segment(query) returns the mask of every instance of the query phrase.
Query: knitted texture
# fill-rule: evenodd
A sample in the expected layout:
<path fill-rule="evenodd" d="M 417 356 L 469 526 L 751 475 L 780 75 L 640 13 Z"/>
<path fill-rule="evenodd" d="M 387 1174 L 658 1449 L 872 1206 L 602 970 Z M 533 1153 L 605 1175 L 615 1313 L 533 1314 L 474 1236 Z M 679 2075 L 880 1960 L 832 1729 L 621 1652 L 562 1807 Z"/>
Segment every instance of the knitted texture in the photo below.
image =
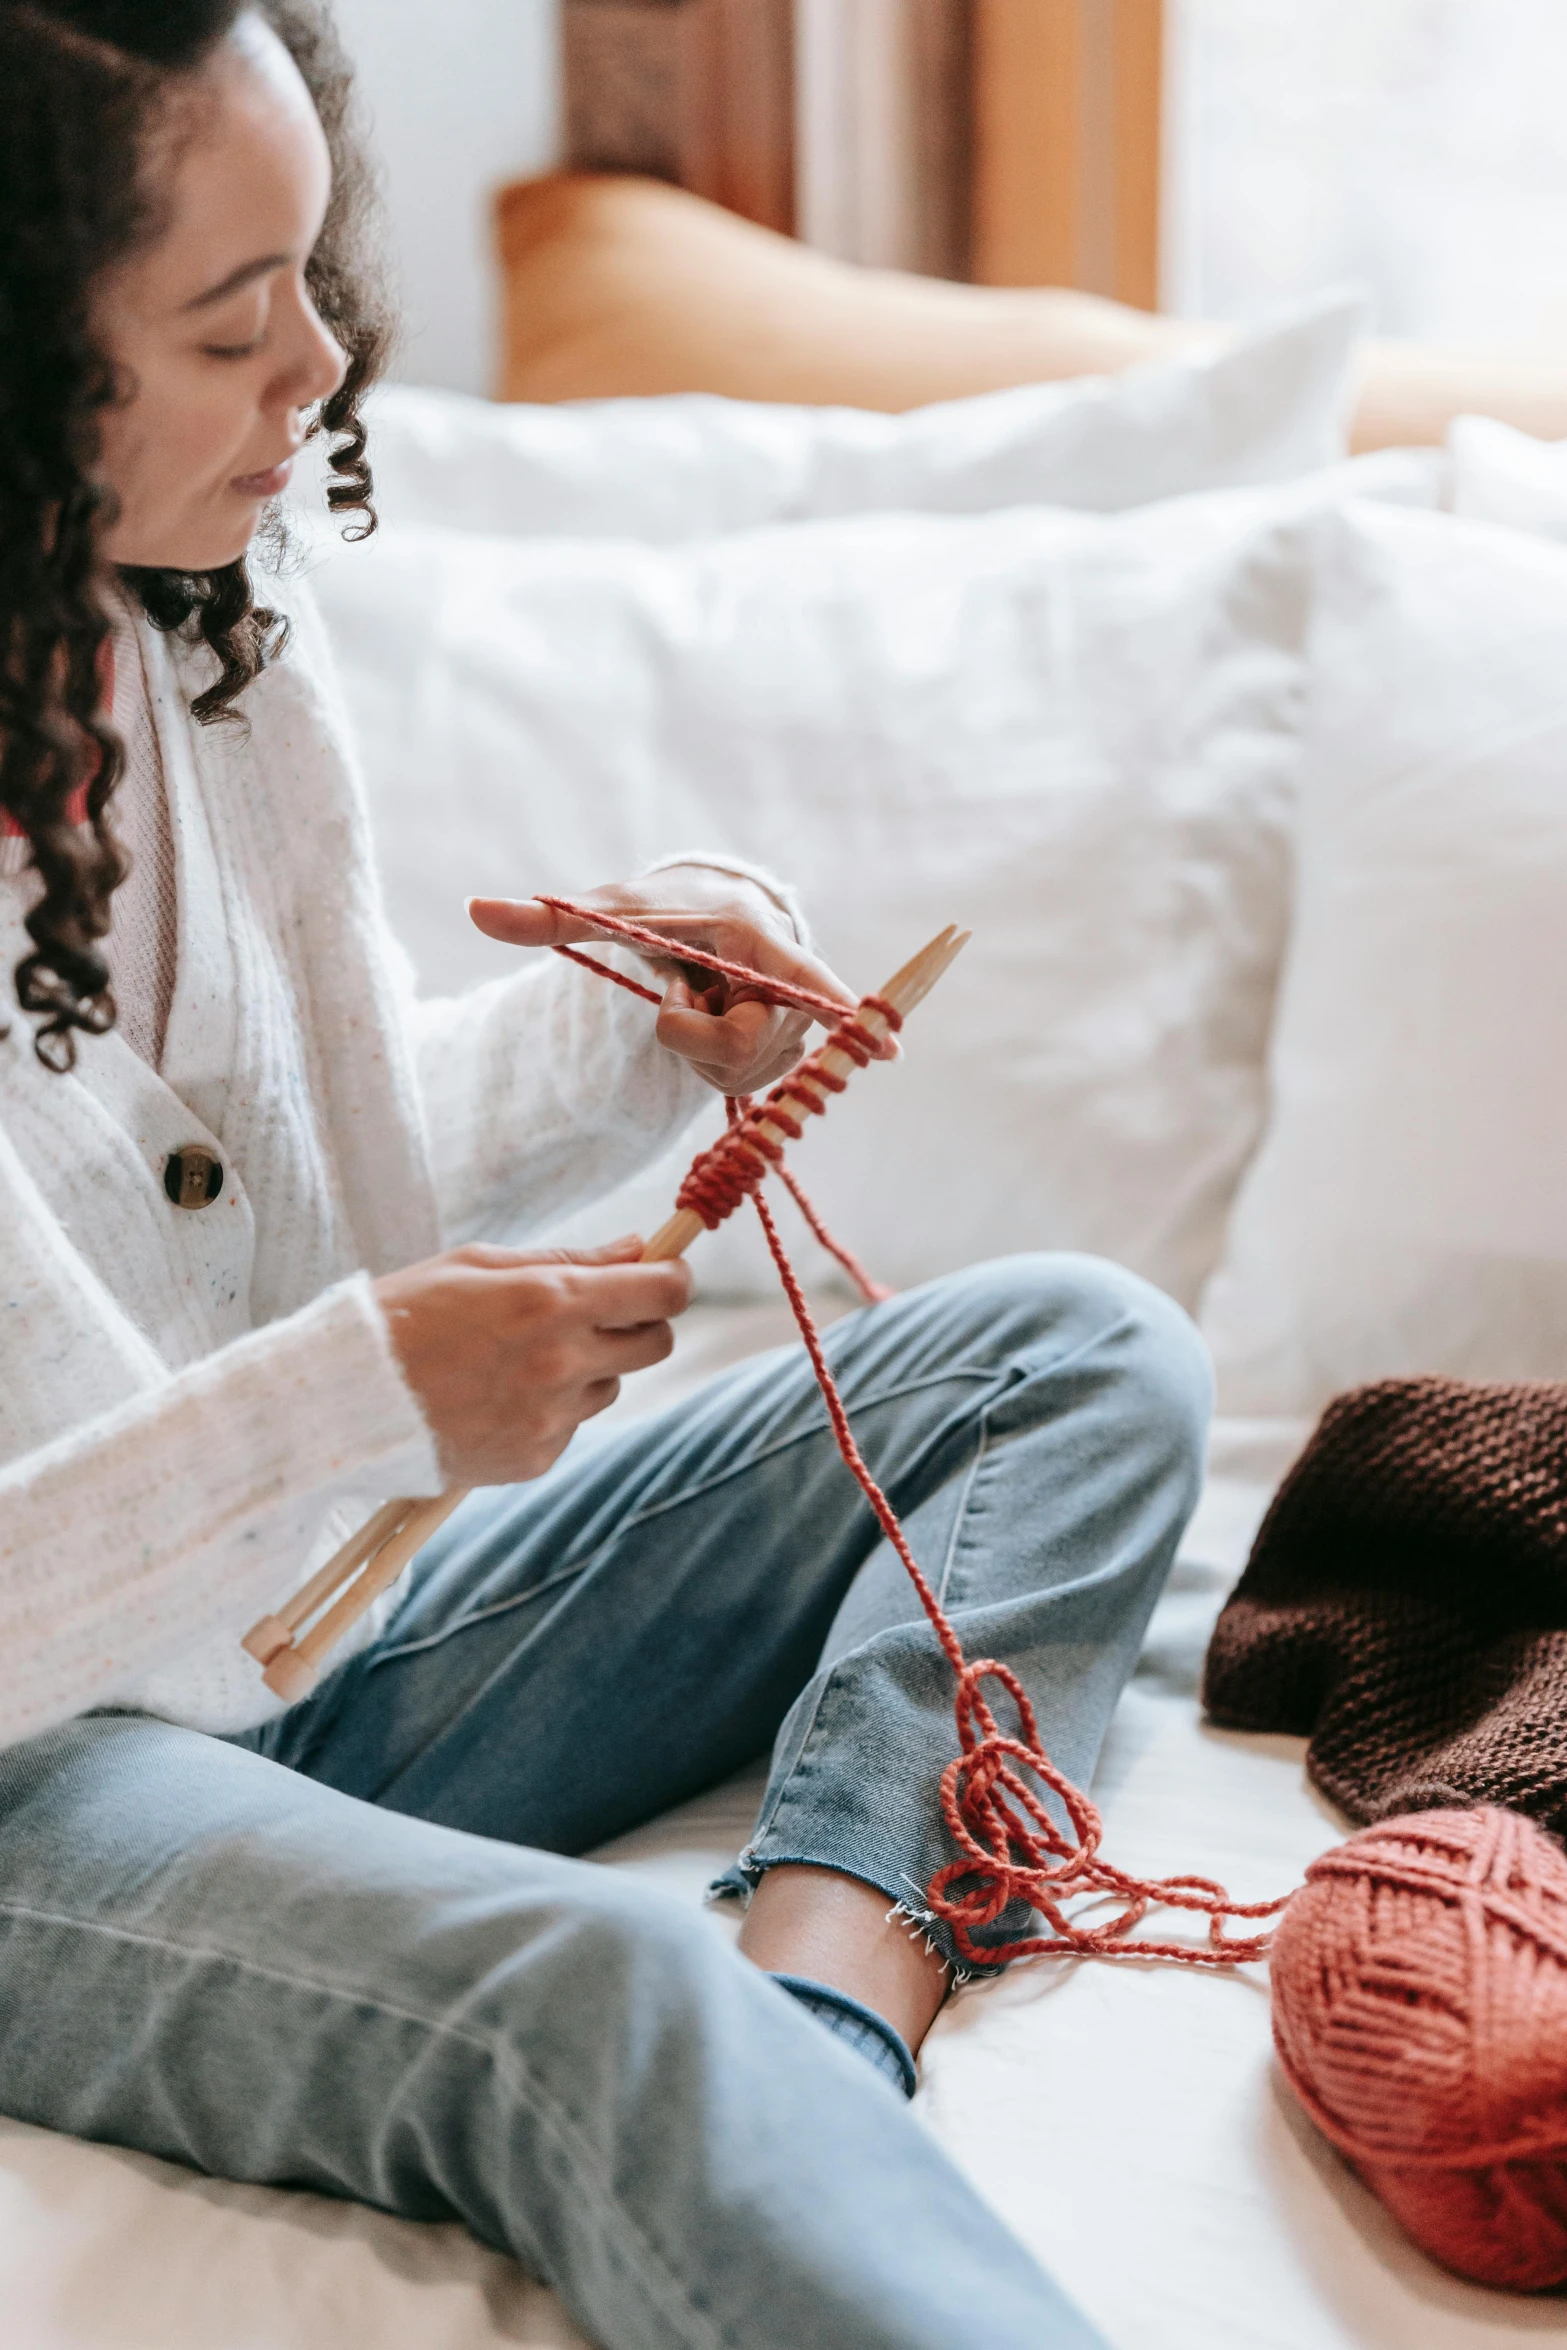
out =
<path fill-rule="evenodd" d="M 1518 1816 L 1487 1807 L 1399 1818 L 1359 1835 L 1312 1863 L 1275 1936 L 1272 1967 L 1274 2036 L 1281 2064 L 1306 2110 L 1422 2247 L 1440 2263 L 1483 2284 L 1536 2290 L 1567 2284 L 1567 1858 L 1552 1840 Z"/>
<path fill-rule="evenodd" d="M 1500 1803 L 1567 1837 L 1567 1384 L 1490 1385 L 1427 1377 L 1382 1382 L 1337 1398 L 1275 1500 L 1209 1647 L 1203 1695 L 1211 1717 L 1223 1727 L 1308 1735 L 1307 1771 L 1327 1797 L 1355 1821 L 1454 1805 Z"/>

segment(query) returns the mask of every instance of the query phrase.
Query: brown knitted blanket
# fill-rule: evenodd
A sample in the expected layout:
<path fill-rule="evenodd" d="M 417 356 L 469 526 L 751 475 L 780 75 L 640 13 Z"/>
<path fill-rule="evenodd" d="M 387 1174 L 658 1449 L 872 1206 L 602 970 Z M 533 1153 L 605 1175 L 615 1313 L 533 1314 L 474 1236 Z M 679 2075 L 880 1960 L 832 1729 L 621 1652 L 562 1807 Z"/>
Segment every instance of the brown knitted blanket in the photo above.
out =
<path fill-rule="evenodd" d="M 1525 1813 L 1567 1838 L 1567 1383 L 1481 1384 L 1428 1376 L 1380 1382 L 1335 1399 L 1271 1507 L 1240 1582 L 1220 1617 L 1208 1652 L 1203 1699 L 1220 1726 L 1310 1736 L 1306 1768 L 1325 1795 L 1358 1823 L 1433 1807 L 1494 1803 Z"/>

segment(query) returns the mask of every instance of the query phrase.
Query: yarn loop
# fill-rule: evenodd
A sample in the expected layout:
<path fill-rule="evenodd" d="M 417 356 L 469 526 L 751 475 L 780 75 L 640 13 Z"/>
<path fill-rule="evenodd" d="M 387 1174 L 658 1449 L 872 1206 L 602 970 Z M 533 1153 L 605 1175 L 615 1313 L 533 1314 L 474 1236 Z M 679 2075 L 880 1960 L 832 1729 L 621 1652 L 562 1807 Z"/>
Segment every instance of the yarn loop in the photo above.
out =
<path fill-rule="evenodd" d="M 758 1105 L 748 1097 L 732 1103 L 727 1131 L 693 1163 L 678 1194 L 676 1208 L 695 1211 L 709 1230 L 717 1228 L 746 1198 L 752 1196 L 770 1171 L 784 1172 L 784 1149 L 766 1129 L 770 1125 L 797 1142 L 805 1130 L 792 1105 L 809 1115 L 820 1115 L 826 1106 L 824 1096 L 843 1093 L 847 1082 L 828 1067 L 824 1056 L 835 1049 L 863 1069 L 877 1054 L 878 1040 L 859 1016 L 868 1010 L 879 1013 L 892 1033 L 902 1027 L 901 1016 L 894 1006 L 879 997 L 867 996 L 847 1019 L 841 1016 L 821 1048 L 770 1090 Z M 792 1177 L 788 1186 L 821 1239 L 827 1236 Z M 844 1261 L 839 1245 L 827 1238 L 826 1245 Z"/>
<path fill-rule="evenodd" d="M 959 1752 L 942 1773 L 939 1803 L 958 1856 L 936 1871 L 926 1894 L 929 1916 L 946 1921 L 961 1964 L 988 1967 L 1035 1955 L 1157 1960 L 1221 1969 L 1272 1956 L 1274 2039 L 1286 2077 L 1307 2112 L 1427 2254 L 1480 2283 L 1532 2291 L 1567 2285 L 1567 1855 L 1529 1819 L 1493 1807 L 1414 1814 L 1369 1829 L 1311 1863 L 1304 1888 L 1279 1900 L 1242 1905 L 1201 1875 L 1141 1880 L 1104 1859 L 1099 1810 L 1049 1759 L 1027 1691 L 997 1659 L 969 1660 L 856 1442 L 815 1323 L 760 1186 L 771 1171 L 782 1176 L 815 1232 L 872 1299 L 885 1295 L 822 1226 L 761 1119 L 793 1139 L 843 1083 L 811 1057 L 762 1101 L 731 1100 L 725 1134 L 692 1164 L 678 1198 L 711 1229 L 751 1199 L 811 1362 L 841 1454 L 908 1575 L 953 1674 Z M 864 1066 L 876 1041 L 837 1005 L 681 944 L 679 955 L 743 985 L 749 994 L 814 1010 L 834 1024 L 828 1042 Z M 1137 1931 L 1155 1906 L 1207 1917 L 1206 1942 L 1145 1940 Z M 669 941 L 637 925 L 553 898 L 545 901 L 631 941 L 669 953 Z M 1047 1930 L 981 1940 L 1019 1910 L 1036 1914 Z M 590 957 L 558 950 L 657 1003 L 654 992 Z M 1226 1932 L 1227 1921 L 1265 1921 L 1285 1912 L 1273 1932 Z M 994 1708 L 1003 1696 L 1016 1725 L 1005 1729 Z M 891 1010 L 868 997 L 858 1010 Z"/>
<path fill-rule="evenodd" d="M 910 1579 L 956 1679 L 955 1711 L 960 1751 L 942 1774 L 941 1809 L 960 1856 L 936 1871 L 925 1896 L 931 1913 L 948 1924 L 960 1963 L 984 1968 L 1039 1955 L 1154 1960 L 1211 1968 L 1237 1967 L 1267 1955 L 1267 1934 L 1226 1935 L 1225 1919 L 1258 1921 L 1277 1915 L 1290 1896 L 1253 1904 L 1236 1903 L 1213 1881 L 1193 1874 L 1147 1881 L 1117 1869 L 1099 1854 L 1104 1830 L 1098 1808 L 1050 1761 L 1028 1696 L 1009 1667 L 993 1659 L 971 1661 L 914 1556 L 896 1513 L 860 1452 L 816 1325 L 760 1186 L 769 1172 L 778 1171 L 816 1232 L 873 1303 L 888 1296 L 829 1235 L 783 1164 L 783 1147 L 757 1130 L 763 1117 L 794 1139 L 803 1131 L 792 1106 L 816 1115 L 844 1081 L 821 1067 L 821 1054 L 835 1046 L 863 1068 L 878 1050 L 860 1015 L 875 1011 L 894 1029 L 900 1024 L 894 1008 L 870 995 L 848 1016 L 837 1002 L 671 939 L 643 925 L 560 897 L 540 901 L 617 937 L 742 985 L 749 997 L 811 1010 L 832 1023 L 828 1041 L 758 1103 L 731 1099 L 725 1133 L 692 1163 L 677 1198 L 712 1230 L 749 1197 L 754 1207 L 822 1394 L 838 1448 Z M 1207 1917 L 1206 1942 L 1146 1941 L 1135 1930 L 1156 1906 Z M 1015 1907 L 1040 1914 L 1050 1931 L 985 1941 L 976 1938 Z M 555 950 L 654 1003 L 662 998 L 639 982 L 569 946 Z M 1005 1731 L 984 1691 L 987 1682 L 1004 1691 L 1018 1722 Z M 1094 1923 L 1067 1909 L 1084 1900 L 1113 1902 L 1113 1914 Z M 1039 1788 L 1058 1799 L 1068 1826 L 1059 1826 Z"/>

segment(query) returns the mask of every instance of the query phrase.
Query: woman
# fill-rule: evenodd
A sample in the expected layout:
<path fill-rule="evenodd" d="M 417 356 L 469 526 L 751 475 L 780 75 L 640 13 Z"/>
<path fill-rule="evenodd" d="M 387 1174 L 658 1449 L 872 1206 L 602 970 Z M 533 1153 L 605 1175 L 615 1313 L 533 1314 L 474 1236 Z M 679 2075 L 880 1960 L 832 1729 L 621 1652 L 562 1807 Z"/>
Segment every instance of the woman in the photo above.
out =
<path fill-rule="evenodd" d="M 7 826 L 0 904 L 18 1002 L 0 1053 L 0 2110 L 240 2179 L 303 2183 L 416 2217 L 454 2216 L 549 2280 L 604 2344 L 944 2350 L 982 2325 L 995 2350 L 1088 2344 L 1094 2335 L 907 2118 L 914 2055 L 953 1977 L 945 1929 L 919 1913 L 928 1876 L 949 1855 L 934 1793 L 952 1744 L 950 1676 L 838 1455 L 798 1352 L 750 1365 L 676 1413 L 566 1449 L 631 1371 L 667 1355 L 688 1276 L 625 1243 L 576 1257 L 492 1245 L 611 1185 L 680 1131 L 705 1093 L 764 1085 L 799 1055 L 799 1017 L 690 990 L 671 964 L 659 1017 L 552 956 L 458 1004 L 412 1005 L 384 936 L 338 706 L 304 598 L 261 573 L 258 537 L 309 429 L 329 435 L 334 508 L 369 513 L 360 402 L 384 341 L 351 248 L 357 194 L 337 51 L 305 0 L 0 0 L 0 802 Z M 838 1326 L 830 1350 L 863 1441 L 972 1652 L 1006 1656 L 1029 1683 L 1058 1761 L 1085 1777 L 1194 1496 L 1207 1376 L 1185 1320 L 1132 1278 L 1081 1260 L 1023 1259 L 939 1283 Z M 382 1496 L 480 1485 L 313 1698 L 279 1711 L 237 1643 Z M 758 1830 L 718 1890 L 748 1904 L 738 1959 L 705 1922 L 576 1854 L 772 1750 Z M 656 919 L 680 910 L 724 954 L 850 1000 L 810 952 L 785 889 L 724 859 L 683 858 L 599 899 Z M 480 904 L 489 932 L 534 947 L 574 934 L 536 901 Z"/>

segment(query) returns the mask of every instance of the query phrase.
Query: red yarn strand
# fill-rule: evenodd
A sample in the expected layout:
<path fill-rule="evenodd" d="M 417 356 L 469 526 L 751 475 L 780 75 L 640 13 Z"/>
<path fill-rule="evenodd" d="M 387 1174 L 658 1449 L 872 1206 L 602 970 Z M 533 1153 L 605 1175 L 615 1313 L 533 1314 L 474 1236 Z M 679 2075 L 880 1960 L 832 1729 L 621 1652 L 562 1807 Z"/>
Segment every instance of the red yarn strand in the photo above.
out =
<path fill-rule="evenodd" d="M 727 1130 L 691 1164 L 676 1201 L 713 1229 L 750 1197 L 821 1391 L 838 1449 L 906 1572 L 956 1680 L 955 1711 L 960 1751 L 941 1776 L 940 1807 L 959 1856 L 935 1872 L 926 1895 L 931 1914 L 948 1922 L 960 1961 L 988 1967 L 1027 1957 L 1064 1956 L 1166 1961 L 1213 1969 L 1240 1966 L 1266 1957 L 1271 1934 L 1227 1935 L 1224 1921 L 1274 1918 L 1291 1897 L 1239 1904 L 1215 1881 L 1195 1874 L 1144 1880 L 1116 1868 L 1100 1855 L 1103 1821 L 1091 1799 L 1056 1768 L 1044 1748 L 1031 1702 L 1015 1674 L 997 1659 L 970 1660 L 908 1543 L 896 1513 L 861 1454 L 808 1304 L 760 1187 L 770 1170 L 779 1172 L 811 1228 L 874 1303 L 889 1295 L 830 1234 L 783 1163 L 783 1151 L 762 1121 L 797 1139 L 803 1129 L 796 1111 L 818 1114 L 845 1082 L 821 1065 L 821 1055 L 836 1047 L 862 1067 L 876 1054 L 878 1041 L 857 1016 L 871 1008 L 896 1029 L 896 1009 L 871 996 L 846 1018 L 840 1006 L 710 954 L 680 946 L 677 954 L 776 1001 L 827 1011 L 835 1023 L 827 1042 L 760 1101 L 731 1100 Z M 1141 1940 L 1134 1931 L 1155 1907 L 1179 1910 L 1208 1918 L 1206 1943 Z M 634 923 L 559 898 L 541 901 L 668 956 L 669 940 Z M 997 1943 L 975 1939 L 1016 1902 L 1041 1915 L 1051 1930 Z M 1017 1732 L 1004 1732 L 984 1693 L 987 1681 L 1005 1692 L 1017 1714 Z M 653 992 L 570 948 L 556 950 L 653 1001 Z M 1114 1902 L 1114 1914 L 1096 1926 L 1068 1913 L 1067 1904 Z M 1058 1827 L 1038 1788 L 1050 1790 L 1067 1814 L 1068 1831 Z"/>
<path fill-rule="evenodd" d="M 661 1006 L 663 999 L 660 993 L 572 946 L 560 944 L 553 950 L 561 956 L 635 994 L 656 1006 Z"/>
<path fill-rule="evenodd" d="M 536 901 L 629 942 L 655 951 L 662 959 L 695 965 L 744 984 L 783 1006 L 815 1012 L 836 1024 L 843 1016 L 844 1007 L 825 995 L 778 978 L 771 978 L 679 941 L 642 924 L 560 897 L 541 894 Z M 602 965 L 590 965 L 639 993 L 648 993 Z M 571 953 L 563 946 L 555 951 Z"/>
<path fill-rule="evenodd" d="M 868 1305 L 889 1301 L 896 1293 L 893 1289 L 874 1278 L 851 1250 L 830 1232 L 803 1188 L 785 1163 L 780 1162 L 775 1171 L 794 1201 L 803 1219 L 819 1244 L 834 1257 L 855 1284 Z M 752 1197 L 760 1203 L 760 1193 L 753 1193 Z"/>
<path fill-rule="evenodd" d="M 708 1229 L 715 1229 L 759 1186 L 770 1170 L 784 1173 L 783 1150 L 771 1128 L 796 1141 L 804 1132 L 801 1116 L 822 1113 L 828 1095 L 843 1092 L 846 1081 L 827 1066 L 826 1056 L 835 1050 L 863 1068 L 877 1054 L 878 1038 L 864 1026 L 859 1014 L 873 1009 L 893 1032 L 902 1025 L 897 1008 L 879 998 L 866 997 L 851 1015 L 841 1018 L 821 1047 L 757 1102 L 749 1097 L 730 1104 L 728 1129 L 692 1163 L 677 1195 L 677 1208 L 696 1213 Z M 813 1230 L 856 1280 L 871 1303 L 891 1294 L 873 1283 L 848 1250 L 833 1239 L 796 1182 L 787 1178 L 792 1195 L 805 1210 Z"/>

